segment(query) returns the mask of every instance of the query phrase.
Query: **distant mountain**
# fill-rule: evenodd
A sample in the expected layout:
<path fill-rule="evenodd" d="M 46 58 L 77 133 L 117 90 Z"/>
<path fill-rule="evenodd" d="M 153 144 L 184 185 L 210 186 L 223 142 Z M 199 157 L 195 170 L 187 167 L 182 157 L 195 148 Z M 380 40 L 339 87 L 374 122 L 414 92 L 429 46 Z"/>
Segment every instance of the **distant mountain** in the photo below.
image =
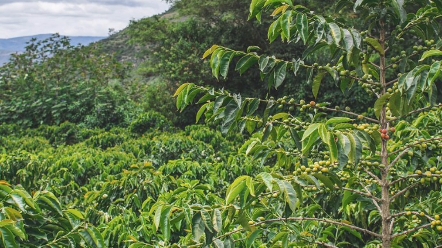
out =
<path fill-rule="evenodd" d="M 19 52 L 19 53 L 24 51 L 26 46 L 26 42 L 30 41 L 32 38 L 36 38 L 39 40 L 50 38 L 53 34 L 41 34 L 37 35 L 19 37 L 4 39 L 0 39 L 0 66 L 4 64 L 9 61 L 10 54 L 14 53 Z M 68 36 L 71 40 L 71 45 L 77 45 L 79 44 L 84 45 L 88 45 L 91 43 L 96 42 L 107 37 L 85 36 Z"/>

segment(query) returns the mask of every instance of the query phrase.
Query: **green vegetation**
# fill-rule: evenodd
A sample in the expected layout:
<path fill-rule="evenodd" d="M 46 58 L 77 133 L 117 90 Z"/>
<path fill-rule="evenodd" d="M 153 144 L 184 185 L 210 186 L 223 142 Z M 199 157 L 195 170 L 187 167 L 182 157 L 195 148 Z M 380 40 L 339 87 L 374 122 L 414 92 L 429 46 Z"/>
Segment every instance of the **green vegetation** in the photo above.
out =
<path fill-rule="evenodd" d="M 0 70 L 0 246 L 9 247 L 353 247 L 436 247 L 442 244 L 442 193 L 442 147 L 440 90 L 442 43 L 438 32 L 442 1 L 338 1 L 332 10 L 330 1 L 302 1 L 295 4 L 290 0 L 217 1 L 179 0 L 165 16 L 132 21 L 119 42 L 117 33 L 111 37 L 108 44 L 73 48 L 67 39 L 56 36 L 44 41 L 31 41 L 25 53 L 16 56 Z M 129 42 L 124 51 L 111 55 L 104 53 L 123 40 Z"/>

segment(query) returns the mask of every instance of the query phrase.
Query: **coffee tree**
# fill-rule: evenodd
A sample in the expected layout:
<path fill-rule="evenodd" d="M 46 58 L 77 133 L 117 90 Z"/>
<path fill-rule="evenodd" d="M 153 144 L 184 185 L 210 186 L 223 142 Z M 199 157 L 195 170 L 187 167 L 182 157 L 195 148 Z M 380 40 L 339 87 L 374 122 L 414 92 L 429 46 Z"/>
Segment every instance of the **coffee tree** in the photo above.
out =
<path fill-rule="evenodd" d="M 289 0 L 252 0 L 249 19 L 260 19 L 269 12 L 274 20 L 268 30 L 268 41 L 272 42 L 280 38 L 289 45 L 300 42 L 306 47 L 302 58 L 282 60 L 270 55 L 260 54 L 258 47 L 250 47 L 244 52 L 214 45 L 202 57 L 208 59 L 214 76 L 226 78 L 232 63 L 240 74 L 252 68 L 258 69 L 269 86 L 277 88 L 284 83 L 298 84 L 284 81 L 288 73 L 300 74 L 304 70 L 316 101 L 296 102 L 290 95 L 277 99 L 270 97 L 266 99 L 244 98 L 229 91 L 203 87 L 190 83 L 184 84 L 176 90 L 177 106 L 180 110 L 193 103 L 203 104 L 195 118 L 218 123 L 223 133 L 248 131 L 253 136 L 243 145 L 242 152 L 255 157 L 256 162 L 275 165 L 272 173 L 262 173 L 255 177 L 243 176 L 236 179 L 227 190 L 224 203 L 212 206 L 192 205 L 170 207 L 161 202 L 154 211 L 156 228 L 170 225 L 177 229 L 184 228 L 184 222 L 193 231 L 179 241 L 194 248 L 212 244 L 216 247 L 269 247 L 307 246 L 330 247 L 433 247 L 442 244 L 441 203 L 442 163 L 441 104 L 437 105 L 437 94 L 441 73 L 439 23 L 442 12 L 442 1 L 364 0 L 353 1 L 341 0 L 336 3 L 336 11 L 359 20 L 363 28 L 353 28 L 334 16 L 322 16 Z M 375 100 L 375 105 L 364 113 L 351 112 L 351 106 L 342 109 L 321 101 L 321 84 L 332 83 L 346 93 L 351 87 L 363 87 Z M 308 57 L 318 51 L 329 55 L 327 64 L 307 63 Z"/>

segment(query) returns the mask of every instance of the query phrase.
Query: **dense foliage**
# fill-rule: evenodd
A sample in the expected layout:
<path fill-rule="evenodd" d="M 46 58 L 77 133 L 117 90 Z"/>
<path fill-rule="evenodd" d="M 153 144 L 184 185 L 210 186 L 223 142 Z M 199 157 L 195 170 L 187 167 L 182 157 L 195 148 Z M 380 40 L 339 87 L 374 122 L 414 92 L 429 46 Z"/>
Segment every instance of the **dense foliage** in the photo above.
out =
<path fill-rule="evenodd" d="M 167 119 L 158 113 L 150 112 L 135 120 L 127 129 L 117 128 L 107 131 L 100 129 L 85 129 L 71 123 L 64 123 L 59 126 L 49 126 L 43 125 L 36 129 L 23 129 L 16 125 L 0 125 L 0 178 L 8 180 L 0 183 L 1 219 L 6 226 L 0 226 L 4 236 L 3 243 L 6 247 L 17 247 L 8 244 L 20 244 L 20 247 L 33 247 L 32 244 L 48 245 L 52 247 L 65 246 L 80 247 L 85 235 L 93 235 L 93 239 L 86 242 L 87 246 L 96 247 L 121 247 L 130 245 L 134 241 L 156 243 L 162 240 L 156 233 L 155 227 L 147 223 L 152 223 L 155 215 L 150 213 L 152 207 L 158 201 L 169 201 L 172 196 L 184 204 L 221 202 L 225 190 L 234 178 L 244 174 L 254 175 L 256 168 L 250 159 L 243 156 L 236 156 L 236 147 L 244 141 L 238 136 L 223 137 L 220 133 L 203 126 L 189 126 L 184 131 L 175 130 Z M 227 161 L 231 161 L 229 170 L 224 166 Z"/>
<path fill-rule="evenodd" d="M 180 0 L 171 2 L 179 14 L 168 13 L 168 18 L 155 17 L 132 22 L 125 34 L 130 36 L 131 44 L 146 62 L 134 68 L 115 60 L 114 56 L 103 54 L 97 46 L 74 48 L 67 39 L 56 36 L 46 41 L 31 41 L 25 53 L 14 56 L 6 66 L 0 68 L 0 246 L 9 247 L 365 247 L 436 247 L 442 244 L 441 204 L 442 152 L 440 89 L 441 75 L 439 21 L 442 11 L 442 1 L 405 1 L 389 0 L 337 1 L 336 12 L 330 8 L 331 1 L 321 1 L 261 0 L 220 1 Z M 194 104 L 193 109 L 182 115 L 175 110 L 185 111 Z M 172 98 L 171 90 L 175 90 L 176 104 Z M 196 121 L 207 125 L 187 125 Z"/>
<path fill-rule="evenodd" d="M 273 174 L 260 174 L 257 178 L 239 177 L 229 187 L 225 200 L 225 207 L 236 206 L 240 212 L 221 219 L 225 222 L 241 224 L 236 227 L 219 229 L 215 238 L 205 232 L 206 243 L 225 244 L 245 241 L 247 247 L 254 242 L 280 244 L 284 247 L 310 245 L 337 247 L 352 245 L 359 247 L 433 247 L 440 243 L 441 224 L 440 219 L 441 160 L 442 150 L 440 123 L 442 104 L 437 104 L 437 85 L 440 81 L 440 62 L 435 56 L 441 56 L 438 18 L 442 10 L 442 1 L 358 1 L 354 3 L 342 0 L 337 3 L 337 9 L 351 8 L 356 16 L 366 20 L 366 25 L 359 30 L 335 19 L 320 15 L 287 1 L 256 0 L 251 2 L 249 18 L 261 19 L 263 13 L 270 12 L 274 19 L 268 30 L 268 41 L 298 42 L 307 46 L 303 57 L 286 60 L 260 54 L 252 47 L 243 52 L 217 45 L 212 46 L 202 57 L 210 59 L 213 76 L 226 78 L 231 64 L 236 64 L 235 70 L 242 74 L 255 66 L 269 86 L 277 88 L 283 84 L 289 72 L 307 71 L 314 98 L 322 99 L 324 79 L 329 76 L 344 93 L 353 87 L 362 87 L 375 101 L 372 111 L 357 114 L 350 109 L 330 108 L 328 102 L 297 101 L 288 97 L 263 99 L 249 98 L 223 90 L 218 90 L 185 83 L 176 92 L 178 108 L 182 109 L 196 100 L 202 105 L 197 115 L 197 120 L 205 116 L 206 121 L 219 123 L 224 134 L 233 131 L 257 133 L 256 137 L 246 142 L 246 153 L 261 159 L 273 161 L 281 171 Z M 329 52 L 329 64 L 309 63 L 303 59 L 318 50 Z M 419 44 L 398 52 L 405 40 L 411 40 Z M 275 198 L 281 198 L 280 204 L 268 203 L 271 192 Z M 199 227 L 193 226 L 194 238 L 198 239 Z M 333 118 L 330 113 L 339 115 Z"/>
<path fill-rule="evenodd" d="M 109 124 L 118 125 L 125 122 L 135 104 L 126 100 L 130 95 L 128 90 L 130 82 L 126 81 L 130 69 L 127 65 L 119 63 L 113 56 L 100 53 L 100 49 L 94 45 L 87 47 L 73 47 L 68 38 L 54 35 L 50 38 L 45 40 L 30 40 L 25 52 L 20 54 L 14 54 L 9 63 L 0 68 L 0 123 L 13 123 L 30 127 L 36 127 L 42 124 L 54 125 L 67 121 L 74 123 L 84 123 L 88 126 L 105 127 Z"/>

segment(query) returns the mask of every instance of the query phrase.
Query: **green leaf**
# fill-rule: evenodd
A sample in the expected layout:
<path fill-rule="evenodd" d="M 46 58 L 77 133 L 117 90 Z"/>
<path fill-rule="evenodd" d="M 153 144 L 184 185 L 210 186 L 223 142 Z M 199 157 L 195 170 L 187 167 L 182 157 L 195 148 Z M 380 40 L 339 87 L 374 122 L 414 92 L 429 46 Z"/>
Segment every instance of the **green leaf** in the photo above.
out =
<path fill-rule="evenodd" d="M 255 52 L 256 51 L 261 50 L 261 48 L 257 46 L 249 46 L 247 49 L 247 53 Z"/>
<path fill-rule="evenodd" d="M 427 86 L 429 87 L 440 77 L 441 73 L 441 61 L 436 61 L 436 62 L 432 64 L 429 70 Z"/>
<path fill-rule="evenodd" d="M 310 137 L 312 134 L 314 132 L 319 128 L 321 124 L 319 123 L 312 123 L 314 124 L 310 124 L 304 133 L 302 137 L 301 141 L 303 141 Z"/>
<path fill-rule="evenodd" d="M 205 104 L 201 106 L 201 107 L 197 113 L 196 118 L 196 123 L 198 123 L 200 119 L 203 114 L 207 109 L 207 107 L 212 103 L 205 103 Z"/>
<path fill-rule="evenodd" d="M 222 217 L 221 213 L 219 209 L 215 209 L 213 212 L 213 219 L 212 217 L 213 226 L 214 230 L 219 233 L 220 232 L 222 231 Z"/>
<path fill-rule="evenodd" d="M 407 19 L 407 14 L 404 8 L 403 9 L 404 1 L 405 0 L 392 0 L 388 2 L 390 2 L 394 10 L 395 14 L 399 17 L 400 21 L 400 23 L 404 23 Z"/>
<path fill-rule="evenodd" d="M 268 189 L 271 191 L 273 190 L 273 179 L 272 175 L 266 172 L 261 172 L 263 173 L 258 174 L 257 178 L 262 180 Z"/>
<path fill-rule="evenodd" d="M 390 95 L 391 94 L 387 93 L 381 96 L 381 97 L 377 99 L 374 105 L 375 114 L 378 120 L 380 118 L 380 114 L 383 108 L 386 104 L 390 97 Z"/>
<path fill-rule="evenodd" d="M 320 42 L 318 43 L 317 43 L 312 46 L 308 46 L 308 48 L 303 52 L 302 57 L 303 58 L 305 59 L 308 56 L 318 50 L 328 45 L 326 42 Z M 296 72 L 297 72 L 301 63 L 297 63 L 297 66 L 295 71 L 294 72 L 296 77 Z"/>
<path fill-rule="evenodd" d="M 99 248 L 106 247 L 105 243 L 102 236 L 101 235 L 95 228 L 91 227 L 88 228 L 80 232 L 79 233 L 82 238 L 89 247 Z"/>
<path fill-rule="evenodd" d="M 165 240 L 167 241 L 170 239 L 171 235 L 170 216 L 172 208 L 172 206 L 164 206 L 161 212 L 160 225 L 161 231 Z"/>
<path fill-rule="evenodd" d="M 225 50 L 220 48 L 220 49 L 215 50 L 212 54 L 210 61 L 210 65 L 212 69 L 212 73 L 214 77 L 218 79 L 219 78 L 220 64 L 222 55 L 225 53 Z"/>
<path fill-rule="evenodd" d="M 333 191 L 334 189 L 335 191 L 334 184 L 331 179 L 327 176 L 323 175 L 325 174 L 320 174 L 316 173 L 312 175 L 317 178 L 320 181 L 328 188 Z"/>
<path fill-rule="evenodd" d="M 402 99 L 400 92 L 396 92 L 392 94 L 389 100 L 389 107 L 391 111 L 392 114 L 397 117 L 401 116 L 401 111 L 402 113 L 401 106 L 401 97 Z"/>
<path fill-rule="evenodd" d="M 287 240 L 288 238 L 288 234 L 290 234 L 286 231 L 281 231 L 283 232 L 280 232 L 273 238 L 272 243 L 275 244 L 279 241 L 282 241 Z M 288 247 L 286 246 L 281 246 L 284 247 Z M 282 245 L 283 242 L 281 242 Z"/>
<path fill-rule="evenodd" d="M 248 248 L 252 247 L 253 244 L 255 240 L 263 231 L 263 229 L 256 229 L 255 231 L 250 233 L 250 234 L 247 235 L 246 240 L 246 247 Z"/>
<path fill-rule="evenodd" d="M 246 71 L 253 65 L 258 62 L 259 59 L 258 56 L 250 54 L 247 54 L 241 58 L 238 62 L 236 66 L 235 70 L 239 71 L 241 75 Z"/>
<path fill-rule="evenodd" d="M 0 231 L 3 247 L 8 248 L 19 248 L 19 247 L 16 242 L 13 234 L 8 228 L 4 227 L 0 227 Z"/>
<path fill-rule="evenodd" d="M 283 197 L 285 201 L 288 205 L 290 209 L 294 212 L 296 209 L 298 204 L 298 200 L 296 192 L 290 182 L 283 180 L 275 179 L 273 180 L 277 183 L 280 190 L 283 195 Z"/>
<path fill-rule="evenodd" d="M 328 23 L 328 25 L 330 29 L 331 35 L 335 43 L 335 44 L 339 46 L 339 44 L 342 38 L 341 30 L 339 26 L 335 23 L 331 22 L 333 23 Z"/>
<path fill-rule="evenodd" d="M 222 56 L 220 62 L 220 75 L 225 79 L 227 76 L 229 69 L 230 63 L 235 56 L 235 52 L 231 51 L 226 51 Z"/>
<path fill-rule="evenodd" d="M 14 205 L 18 207 L 21 211 L 26 212 L 26 207 L 27 205 L 25 199 L 20 195 L 14 192 L 10 194 L 10 198 Z"/>
<path fill-rule="evenodd" d="M 279 19 L 275 20 L 270 26 L 268 30 L 268 38 L 270 42 L 271 43 L 275 41 L 278 37 L 279 33 L 281 29 L 281 25 Z"/>
<path fill-rule="evenodd" d="M 22 240 L 27 240 L 27 236 L 25 232 L 24 233 L 24 228 L 20 229 L 18 226 L 14 225 L 9 225 L 5 227 L 10 230 L 14 236 L 18 237 Z M 1 223 L 0 225 L 1 227 Z"/>
<path fill-rule="evenodd" d="M 61 217 L 63 214 L 60 202 L 58 200 L 51 192 L 47 192 L 44 194 L 40 194 L 37 200 L 37 201 L 42 203 L 46 205 L 52 210 L 59 214 Z"/>
<path fill-rule="evenodd" d="M 287 203 L 292 211 L 295 212 L 296 209 L 298 204 L 298 200 L 296 192 L 293 187 L 291 183 L 287 181 L 283 181 L 284 186 L 284 198 Z"/>
<path fill-rule="evenodd" d="M 217 239 L 215 239 L 214 238 L 213 243 L 216 248 L 225 248 L 224 244 L 221 240 Z"/>
<path fill-rule="evenodd" d="M 238 178 L 228 187 L 226 194 L 226 204 L 229 204 L 234 201 L 237 196 L 245 189 L 246 185 L 246 181 L 245 180 L 250 176 L 242 176 Z"/>
<path fill-rule="evenodd" d="M 211 231 L 214 230 L 213 223 L 213 221 L 209 213 L 204 209 L 202 209 L 201 212 L 201 216 L 203 221 L 206 228 L 207 229 Z"/>
<path fill-rule="evenodd" d="M 252 0 L 250 6 L 249 12 L 250 12 L 248 19 L 249 20 L 256 17 L 260 23 L 259 13 L 261 13 L 262 9 L 263 8 L 266 1 L 267 0 Z"/>
<path fill-rule="evenodd" d="M 214 45 L 204 53 L 202 59 L 205 59 L 206 58 L 210 55 L 216 50 L 220 47 L 218 45 Z"/>
<path fill-rule="evenodd" d="M 304 13 L 300 12 L 299 12 L 296 17 L 296 25 L 299 33 L 304 44 L 306 44 L 309 33 L 308 19 L 306 15 Z"/>
<path fill-rule="evenodd" d="M 154 219 L 154 223 L 155 229 L 157 232 L 160 226 L 161 218 L 161 214 L 163 206 L 164 205 L 159 205 L 156 210 L 155 212 Z"/>
<path fill-rule="evenodd" d="M 317 98 L 319 91 L 320 86 L 323 79 L 326 73 L 325 71 L 321 71 L 320 73 L 316 75 L 313 81 L 312 90 L 314 97 Z"/>
<path fill-rule="evenodd" d="M 318 129 L 319 135 L 324 143 L 329 144 L 330 139 L 330 135 L 332 134 L 329 133 L 325 124 L 321 124 Z"/>
<path fill-rule="evenodd" d="M 377 39 L 367 37 L 363 40 L 368 43 L 371 46 L 381 55 L 385 55 L 385 51 Z"/>
<path fill-rule="evenodd" d="M 201 214 L 202 213 L 197 213 L 193 216 L 192 221 L 192 234 L 194 238 L 195 241 L 199 242 L 201 238 L 205 231 L 205 225 L 202 219 Z"/>
<path fill-rule="evenodd" d="M 190 83 L 185 83 L 181 85 L 176 91 L 173 96 L 175 97 L 179 95 L 186 87 L 190 85 Z"/>
<path fill-rule="evenodd" d="M 344 47 L 347 52 L 350 53 L 352 50 L 354 46 L 354 39 L 351 33 L 348 29 L 343 29 L 344 39 L 343 38 L 344 43 Z"/>
<path fill-rule="evenodd" d="M 352 121 L 352 119 L 347 117 L 334 117 L 332 118 L 328 120 L 327 119 L 326 125 L 330 125 L 335 124 L 344 123 Z"/>
<path fill-rule="evenodd" d="M 359 239 L 359 240 L 363 242 L 364 241 L 361 234 L 355 230 L 352 229 L 348 227 L 343 226 L 345 227 L 341 227 L 339 228 L 346 230 L 344 231 L 348 232 Z"/>
<path fill-rule="evenodd" d="M 65 210 L 65 211 L 73 215 L 79 219 L 82 220 L 84 220 L 84 215 L 79 211 L 75 209 L 69 209 Z"/>
<path fill-rule="evenodd" d="M 267 56 L 261 56 L 258 61 L 258 63 L 260 71 L 264 72 L 264 70 L 267 66 L 269 61 L 269 57 Z"/>
<path fill-rule="evenodd" d="M 330 134 L 329 136 L 328 149 L 329 147 L 331 162 L 333 163 L 338 161 L 338 149 L 337 144 L 335 138 L 336 137 L 332 134 Z"/>
<path fill-rule="evenodd" d="M 10 220 L 15 221 L 19 221 L 23 220 L 23 217 L 20 212 L 12 208 L 6 207 L 7 208 L 3 208 L 3 209 L 6 214 L 6 215 Z"/>
<path fill-rule="evenodd" d="M 286 11 L 279 19 L 281 23 L 280 23 L 282 30 L 282 39 L 283 41 L 285 37 L 285 40 L 289 41 L 290 39 L 290 32 L 292 17 L 292 11 Z"/>
<path fill-rule="evenodd" d="M 308 136 L 307 137 L 309 138 L 302 142 L 303 144 L 302 153 L 303 155 L 307 155 L 309 153 L 313 146 L 315 144 L 319 137 L 319 133 L 317 129 L 316 129 Z"/>
<path fill-rule="evenodd" d="M 442 51 L 438 50 L 428 50 L 430 51 L 425 51 L 422 56 L 420 60 L 418 61 L 421 62 L 430 57 L 437 56 L 442 56 Z"/>
<path fill-rule="evenodd" d="M 279 64 L 278 65 L 275 70 L 275 84 L 274 86 L 276 90 L 283 82 L 286 76 L 287 67 L 287 63 L 285 62 Z"/>
<path fill-rule="evenodd" d="M 255 190 L 253 180 L 251 177 L 247 177 L 246 180 L 246 185 L 249 191 L 250 195 L 255 196 Z"/>

